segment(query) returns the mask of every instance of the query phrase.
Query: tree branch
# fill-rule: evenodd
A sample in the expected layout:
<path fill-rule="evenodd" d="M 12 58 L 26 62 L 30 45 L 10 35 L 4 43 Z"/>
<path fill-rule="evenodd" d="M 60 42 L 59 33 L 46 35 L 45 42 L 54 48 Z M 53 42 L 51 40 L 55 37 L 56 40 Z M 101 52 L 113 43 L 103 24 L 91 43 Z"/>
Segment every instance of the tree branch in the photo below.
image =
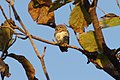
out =
<path fill-rule="evenodd" d="M 32 38 L 36 40 L 40 41 L 48 44 L 51 44 L 51 45 L 60 46 L 57 44 L 57 42 L 51 42 L 52 41 L 44 40 L 44 39 L 38 37 L 37 36 L 31 35 Z M 77 46 L 73 46 L 73 45 L 66 45 L 66 47 L 70 48 L 75 49 L 81 52 L 86 55 L 87 54 L 87 51 L 85 51 L 78 47 Z M 19 27 L 17 25 L 13 28 L 18 29 L 20 32 L 22 32 L 23 34 L 25 34 L 24 36 L 27 35 L 25 31 Z M 22 38 L 23 37 L 17 36 L 19 38 L 24 40 L 28 38 L 28 36 L 25 37 L 25 38 Z M 14 33 L 15 35 L 19 35 L 20 34 Z M 5 14 L 2 8 L 2 12 Z M 4 18 L 6 15 L 4 15 Z M 7 20 L 7 17 L 5 18 Z M 9 21 L 8 21 L 9 22 Z M 10 23 L 9 23 L 10 24 Z M 12 25 L 11 25 L 12 26 Z M 20 35 L 21 35 L 21 34 Z"/>
<path fill-rule="evenodd" d="M 107 14 L 103 9 L 98 6 L 97 7 L 104 15 Z"/>
<path fill-rule="evenodd" d="M 95 35 L 97 40 L 96 40 L 99 48 L 99 52 L 100 50 L 103 54 L 103 44 L 105 44 L 104 38 L 102 33 L 101 28 L 99 25 L 98 17 L 97 16 L 96 12 L 96 8 L 98 0 L 93 0 L 92 4 L 89 10 L 90 16 L 91 14 L 91 19 L 93 23 L 93 26 L 95 30 Z"/>
<path fill-rule="evenodd" d="M 120 5 L 118 1 L 119 0 L 116 0 L 117 5 L 120 10 Z"/>
<path fill-rule="evenodd" d="M 90 6 L 89 12 L 91 16 L 92 21 L 95 32 L 95 34 L 97 41 L 96 39 L 99 49 L 100 53 L 105 54 L 113 65 L 113 68 L 112 69 L 115 68 L 113 72 L 111 69 L 111 68 L 109 65 L 108 67 L 104 69 L 103 67 L 104 72 L 105 71 L 116 79 L 119 80 L 120 79 L 119 75 L 120 77 L 120 64 L 118 60 L 117 59 L 114 54 L 115 52 L 107 47 L 105 42 L 104 39 L 101 28 L 99 25 L 98 17 L 97 16 L 96 12 L 96 8 L 98 0 L 93 0 L 91 7 Z"/>
<path fill-rule="evenodd" d="M 25 26 L 17 13 L 16 9 L 14 7 L 14 2 L 11 3 L 9 0 L 6 0 L 11 6 L 14 13 L 15 19 L 18 20 L 18 21 L 24 30 L 30 41 L 32 45 L 37 56 L 40 60 L 42 65 L 43 70 L 46 76 L 47 80 L 51 80 L 50 79 L 45 66 L 44 60 L 40 54 L 35 44 L 34 45 L 34 41 L 32 39 L 31 35 Z M 46 74 L 47 72 L 47 76 Z"/>
<path fill-rule="evenodd" d="M 44 69 L 44 73 L 46 76 L 47 80 L 51 80 L 49 78 L 49 76 L 46 69 L 44 58 L 46 50 L 46 47 L 44 47 L 44 50 L 41 57 L 38 56 L 39 60 L 40 59 L 42 65 L 43 71 Z"/>

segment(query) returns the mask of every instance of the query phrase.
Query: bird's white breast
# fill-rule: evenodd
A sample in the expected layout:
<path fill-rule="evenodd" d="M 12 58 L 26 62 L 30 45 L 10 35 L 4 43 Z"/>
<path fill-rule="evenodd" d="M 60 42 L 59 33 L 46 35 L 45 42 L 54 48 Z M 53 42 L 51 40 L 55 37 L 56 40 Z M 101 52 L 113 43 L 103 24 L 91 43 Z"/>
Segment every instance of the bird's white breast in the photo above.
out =
<path fill-rule="evenodd" d="M 69 33 L 67 31 L 63 31 L 61 32 L 56 34 L 55 37 L 56 40 L 59 44 L 62 39 L 63 41 L 64 36 L 69 36 Z"/>

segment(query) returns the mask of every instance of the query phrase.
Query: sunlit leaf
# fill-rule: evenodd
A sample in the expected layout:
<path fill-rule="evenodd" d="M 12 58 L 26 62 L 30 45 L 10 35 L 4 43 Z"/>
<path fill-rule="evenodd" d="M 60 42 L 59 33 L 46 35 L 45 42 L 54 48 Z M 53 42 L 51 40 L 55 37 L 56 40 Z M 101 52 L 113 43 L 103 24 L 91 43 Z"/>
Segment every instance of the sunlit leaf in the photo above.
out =
<path fill-rule="evenodd" d="M 35 70 L 31 63 L 23 56 L 22 55 L 10 54 L 8 56 L 13 58 L 17 60 L 17 61 L 21 63 L 26 72 L 27 78 L 28 76 L 28 80 L 35 80 Z"/>
<path fill-rule="evenodd" d="M 100 19 L 99 23 L 102 28 L 107 28 L 111 27 L 118 26 L 120 25 L 120 16 L 118 16 L 112 13 L 109 13 L 107 14 L 100 18 Z"/>
<path fill-rule="evenodd" d="M 29 4 L 28 5 L 28 11 L 34 21 L 36 21 L 37 25 L 38 24 L 46 25 L 54 27 L 55 23 L 54 14 L 54 12 L 48 12 L 50 7 L 50 4 L 53 2 L 50 0 L 33 0 L 35 1 L 31 0 Z"/>
<path fill-rule="evenodd" d="M 11 28 L 7 21 L 6 20 L 2 26 L 0 26 L 0 51 L 4 51 L 9 48 L 9 47 L 12 43 L 12 39 L 13 41 L 12 37 L 14 32 L 14 29 Z M 9 19 L 8 21 L 10 21 Z"/>
<path fill-rule="evenodd" d="M 72 1 L 73 0 L 55 0 L 50 7 L 49 12 L 56 10 L 59 8 Z"/>
<path fill-rule="evenodd" d="M 86 33 L 79 34 L 79 39 L 80 37 L 79 43 L 82 47 L 83 49 L 88 51 L 89 52 L 95 52 L 99 49 L 98 48 L 94 34 L 94 32 L 92 31 L 90 31 Z"/>
<path fill-rule="evenodd" d="M 70 18 L 69 23 L 71 27 L 75 32 L 79 33 L 83 33 L 84 31 L 84 27 L 87 27 L 91 22 L 90 16 L 86 9 L 83 5 L 79 5 L 77 4 L 73 9 L 70 15 Z"/>
<path fill-rule="evenodd" d="M 40 12 L 40 10 L 38 6 L 39 4 L 38 3 L 34 4 L 33 0 L 32 2 L 31 0 L 28 6 L 28 9 L 29 13 L 34 21 L 36 21 L 38 19 Z M 35 6 L 35 7 L 34 8 L 34 6 Z"/>
<path fill-rule="evenodd" d="M 45 6 L 44 6 L 40 8 L 40 15 L 37 21 L 38 24 L 45 24 L 43 25 L 47 24 L 45 25 L 49 24 L 48 25 L 51 23 L 54 23 L 54 13 L 53 12 L 49 12 L 48 14 L 49 7 Z"/>

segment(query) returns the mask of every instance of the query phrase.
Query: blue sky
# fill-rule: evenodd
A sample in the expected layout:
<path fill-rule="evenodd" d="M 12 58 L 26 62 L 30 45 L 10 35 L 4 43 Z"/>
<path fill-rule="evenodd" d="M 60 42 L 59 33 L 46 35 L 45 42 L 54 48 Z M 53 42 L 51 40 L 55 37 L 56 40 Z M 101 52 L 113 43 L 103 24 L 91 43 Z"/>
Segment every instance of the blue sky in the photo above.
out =
<path fill-rule="evenodd" d="M 51 80 L 94 80 L 114 80 L 113 78 L 103 71 L 96 68 L 92 63 L 88 64 L 87 63 L 87 58 L 80 52 L 73 49 L 68 49 L 70 50 L 66 53 L 62 53 L 57 46 L 55 46 L 44 43 L 34 40 L 40 53 L 44 52 L 43 51 L 43 47 L 46 46 L 47 48 L 46 50 L 45 61 L 48 73 L 49 73 Z M 25 25 L 31 34 L 38 36 L 41 38 L 52 41 L 53 38 L 54 40 L 54 29 L 51 28 L 46 26 L 38 25 L 33 21 L 28 12 L 27 7 L 30 0 L 15 0 L 15 8 L 17 9 L 18 13 L 20 16 Z M 24 55 L 33 65 L 36 71 L 36 77 L 41 80 L 46 80 L 45 76 L 41 67 L 41 64 L 34 51 L 28 39 L 24 41 L 20 39 L 17 39 L 16 43 L 9 49 L 9 52 L 13 52 L 19 55 Z M 16 60 L 9 58 L 8 58 L 4 61 L 9 64 L 10 68 L 10 73 L 12 74 L 9 78 L 5 78 L 5 80 L 27 80 L 27 78 L 25 72 L 22 68 L 21 64 L 16 61 Z M 107 44 L 111 49 L 120 47 L 120 36 L 119 38 L 120 31 L 120 27 L 114 27 L 112 28 L 108 28 L 103 30 L 104 37 Z M 69 4 L 67 4 L 67 5 L 55 11 L 55 15 L 56 23 L 59 24 L 68 24 L 69 17 L 70 11 Z M 119 15 L 120 11 L 117 6 L 115 0 L 99 0 L 98 5 L 100 7 L 106 12 L 109 13 L 114 13 L 118 15 Z M 72 31 L 69 27 L 70 37 L 70 44 L 80 47 L 74 35 L 73 30 Z M 7 3 L 3 0 L 0 0 L 0 4 L 4 9 L 8 17 L 8 7 Z M 0 11 L 0 25 L 5 20 Z M 104 15 L 101 11 L 97 9 L 98 18 L 99 17 Z M 92 26 L 89 26 L 88 30 L 92 29 Z M 20 25 L 18 24 L 20 23 L 16 22 L 17 25 Z"/>

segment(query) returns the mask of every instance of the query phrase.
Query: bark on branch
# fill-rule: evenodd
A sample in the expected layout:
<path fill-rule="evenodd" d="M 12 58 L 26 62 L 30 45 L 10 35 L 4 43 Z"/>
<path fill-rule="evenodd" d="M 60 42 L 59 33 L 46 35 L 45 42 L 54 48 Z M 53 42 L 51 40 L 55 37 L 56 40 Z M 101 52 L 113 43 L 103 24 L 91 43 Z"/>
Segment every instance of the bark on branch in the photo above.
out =
<path fill-rule="evenodd" d="M 96 39 L 100 53 L 105 54 L 111 62 L 113 65 L 114 69 L 112 71 L 110 67 L 110 66 L 106 68 L 104 68 L 102 69 L 113 77 L 118 80 L 120 80 L 120 64 L 116 57 L 115 56 L 115 52 L 107 47 L 105 42 L 104 39 L 101 28 L 99 25 L 98 16 L 97 18 L 96 9 L 98 0 L 93 0 L 92 4 L 89 10 L 89 12 L 91 16 L 92 21 L 95 32 L 95 34 L 97 41 Z"/>

